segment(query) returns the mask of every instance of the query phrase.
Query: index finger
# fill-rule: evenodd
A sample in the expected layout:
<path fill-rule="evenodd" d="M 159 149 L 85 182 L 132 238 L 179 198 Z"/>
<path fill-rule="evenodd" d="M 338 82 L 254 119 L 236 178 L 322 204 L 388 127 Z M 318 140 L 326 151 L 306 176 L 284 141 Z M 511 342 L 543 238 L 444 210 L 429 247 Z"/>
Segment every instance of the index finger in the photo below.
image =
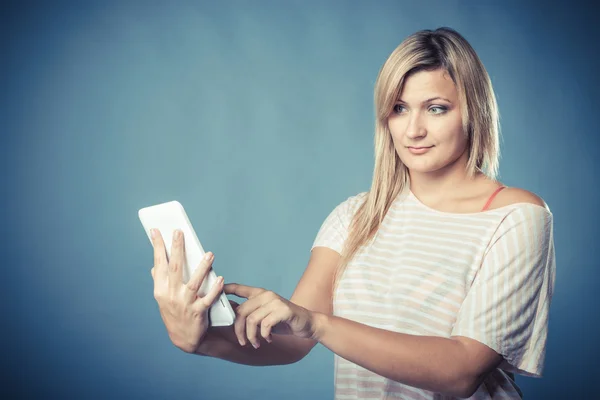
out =
<path fill-rule="evenodd" d="M 158 229 L 151 229 L 151 237 L 154 250 L 154 267 L 159 274 L 166 274 L 166 270 L 165 266 L 168 264 L 167 259 L 166 252 L 161 234 Z"/>
<path fill-rule="evenodd" d="M 239 297 L 250 299 L 258 295 L 264 291 L 264 289 L 238 284 L 236 283 L 224 284 L 224 292 L 227 294 L 233 294 Z"/>

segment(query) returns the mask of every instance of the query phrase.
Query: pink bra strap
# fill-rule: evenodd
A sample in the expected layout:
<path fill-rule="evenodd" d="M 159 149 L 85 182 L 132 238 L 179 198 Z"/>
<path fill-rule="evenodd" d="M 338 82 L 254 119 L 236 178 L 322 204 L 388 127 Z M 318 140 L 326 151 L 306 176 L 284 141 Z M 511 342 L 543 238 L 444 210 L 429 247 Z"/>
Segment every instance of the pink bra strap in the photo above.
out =
<path fill-rule="evenodd" d="M 500 191 L 505 188 L 505 186 L 501 186 L 492 194 L 485 205 L 482 210 L 483 211 L 487 210 L 493 200 Z"/>

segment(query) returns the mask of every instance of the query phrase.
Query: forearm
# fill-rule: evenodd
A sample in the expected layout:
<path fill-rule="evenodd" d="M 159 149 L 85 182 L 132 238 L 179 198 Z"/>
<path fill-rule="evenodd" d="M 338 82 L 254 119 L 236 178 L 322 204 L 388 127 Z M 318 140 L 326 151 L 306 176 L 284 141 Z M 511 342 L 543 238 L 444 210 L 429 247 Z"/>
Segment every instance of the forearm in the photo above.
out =
<path fill-rule="evenodd" d="M 460 397 L 471 390 L 474 383 L 473 378 L 464 374 L 466 361 L 460 343 L 452 339 L 442 337 L 409 335 L 375 328 L 346 319 L 319 314 L 317 331 L 315 337 L 320 343 L 341 357 L 387 378 L 415 387 Z"/>
<path fill-rule="evenodd" d="M 316 343 L 308 339 L 303 339 L 292 336 L 273 335 L 273 342 L 269 343 L 261 337 L 260 347 L 256 349 L 247 342 L 245 346 L 241 346 L 239 343 L 232 326 L 227 327 L 217 327 L 209 329 L 196 354 L 221 359 L 240 364 L 258 366 L 281 365 L 292 364 L 302 359 L 314 345 Z"/>

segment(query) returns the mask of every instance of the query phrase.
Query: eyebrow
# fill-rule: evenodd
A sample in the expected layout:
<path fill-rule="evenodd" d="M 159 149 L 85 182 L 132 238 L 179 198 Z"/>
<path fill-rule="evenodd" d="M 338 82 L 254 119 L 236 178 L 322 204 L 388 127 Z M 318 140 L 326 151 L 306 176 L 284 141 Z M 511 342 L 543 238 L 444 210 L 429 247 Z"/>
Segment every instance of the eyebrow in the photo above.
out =
<path fill-rule="evenodd" d="M 449 103 L 453 103 L 451 101 L 445 98 L 438 96 L 436 96 L 423 101 L 421 104 L 424 104 L 430 102 L 434 100 L 443 100 Z M 396 100 L 405 104 L 406 104 L 406 102 L 400 99 Z"/>

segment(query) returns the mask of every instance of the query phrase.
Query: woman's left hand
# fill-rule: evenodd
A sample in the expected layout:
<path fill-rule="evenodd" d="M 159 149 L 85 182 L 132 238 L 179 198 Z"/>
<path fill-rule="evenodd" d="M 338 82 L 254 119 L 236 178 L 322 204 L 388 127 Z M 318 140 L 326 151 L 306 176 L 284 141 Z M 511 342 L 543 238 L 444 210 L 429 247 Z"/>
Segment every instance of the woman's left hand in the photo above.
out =
<path fill-rule="evenodd" d="M 231 283 L 224 285 L 224 293 L 233 294 L 239 297 L 249 299 L 237 307 L 234 327 L 235 333 L 241 345 L 245 345 L 246 336 L 255 349 L 260 346 L 260 341 L 257 337 L 259 326 L 261 335 L 267 342 L 272 343 L 272 333 L 287 335 L 292 335 L 302 338 L 314 338 L 316 321 L 315 313 L 285 299 L 273 292 L 260 288 Z"/>

